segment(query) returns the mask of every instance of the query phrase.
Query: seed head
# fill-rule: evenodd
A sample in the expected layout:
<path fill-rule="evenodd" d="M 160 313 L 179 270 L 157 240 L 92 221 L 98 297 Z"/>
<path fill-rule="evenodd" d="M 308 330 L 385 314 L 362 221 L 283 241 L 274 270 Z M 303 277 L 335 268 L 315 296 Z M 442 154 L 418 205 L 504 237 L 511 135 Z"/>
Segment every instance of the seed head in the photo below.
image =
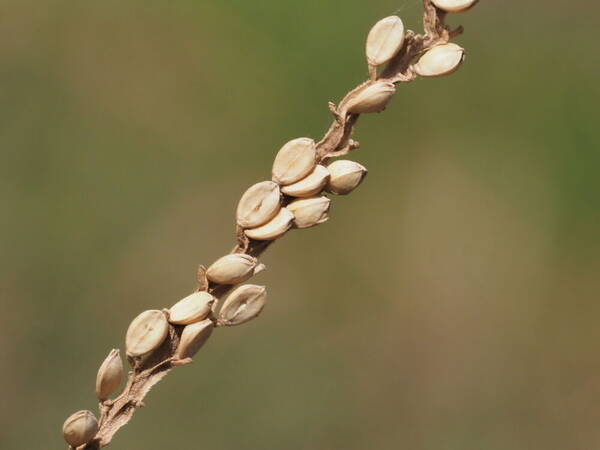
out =
<path fill-rule="evenodd" d="M 130 324 L 126 334 L 126 346 L 127 354 L 133 357 L 138 357 L 147 354 L 161 345 L 167 336 L 169 325 L 164 313 L 158 310 L 148 310 L 137 316 Z"/>
<path fill-rule="evenodd" d="M 334 194 L 340 195 L 344 195 L 348 194 L 358 187 L 368 172 L 365 167 L 353 161 L 345 160 L 336 160 L 327 167 L 331 175 L 330 180 L 327 186 L 327 191 Z"/>
<path fill-rule="evenodd" d="M 203 291 L 191 294 L 173 305 L 169 311 L 169 322 L 174 324 L 185 325 L 200 321 L 204 319 L 208 316 L 215 301 L 215 298 L 207 292 Z"/>
<path fill-rule="evenodd" d="M 66 419 L 63 425 L 63 436 L 66 442 L 71 446 L 75 448 L 88 443 L 92 440 L 98 431 L 98 421 L 92 412 L 86 410 L 82 410 L 75 413 Z"/>
<path fill-rule="evenodd" d="M 466 11 L 476 4 L 479 0 L 432 0 L 432 2 L 436 7 L 445 11 L 453 13 L 457 13 Z"/>
<path fill-rule="evenodd" d="M 109 354 L 101 365 L 98 371 L 96 381 L 96 395 L 99 400 L 102 401 L 106 400 L 118 387 L 120 385 L 123 378 L 123 366 L 118 349 L 113 349 Z"/>
<path fill-rule="evenodd" d="M 281 190 L 283 194 L 295 197 L 311 197 L 321 192 L 327 183 L 329 178 L 329 172 L 323 165 L 316 165 L 313 171 L 304 178 L 297 182 L 290 185 L 284 186 Z"/>
<path fill-rule="evenodd" d="M 404 42 L 404 26 L 402 20 L 396 16 L 391 16 L 383 19 L 376 23 L 369 32 L 366 44 L 366 54 L 369 65 L 378 66 L 386 63 L 394 57 L 402 47 Z"/>
<path fill-rule="evenodd" d="M 264 286 L 250 285 L 244 285 L 237 288 L 229 294 L 223 305 L 219 314 L 219 323 L 223 325 L 230 326 L 239 325 L 248 321 L 259 315 L 263 308 L 266 302 L 266 289 Z"/>
<path fill-rule="evenodd" d="M 330 205 L 330 199 L 324 196 L 317 197 L 302 199 L 298 199 L 290 203 L 286 208 L 292 212 L 294 216 L 294 226 L 297 228 L 308 228 L 326 222 L 328 219 L 328 213 Z"/>
<path fill-rule="evenodd" d="M 359 114 L 380 112 L 384 110 L 394 94 L 395 94 L 395 87 L 393 83 L 388 81 L 378 81 L 359 91 L 357 95 L 348 102 L 347 109 L 350 113 L 354 113 Z"/>
<path fill-rule="evenodd" d="M 243 282 L 253 276 L 257 263 L 257 259 L 245 254 L 230 254 L 220 258 L 209 267 L 206 273 L 208 279 L 214 283 L 225 284 L 238 284 Z"/>
<path fill-rule="evenodd" d="M 464 49 L 453 43 L 448 43 L 435 46 L 429 50 L 422 56 L 414 67 L 415 71 L 420 75 L 426 77 L 436 77 L 450 74 L 458 69 L 464 58 Z"/>
<path fill-rule="evenodd" d="M 193 357 L 209 338 L 214 328 L 213 320 L 207 319 L 202 321 L 185 326 L 181 336 L 179 345 L 175 353 L 175 356 L 180 359 Z"/>
<path fill-rule="evenodd" d="M 248 238 L 256 240 L 275 240 L 282 236 L 291 228 L 294 217 L 292 213 L 284 207 L 280 209 L 279 213 L 269 222 L 257 228 L 245 230 L 245 233 Z"/>
<path fill-rule="evenodd" d="M 272 178 L 274 182 L 282 185 L 288 185 L 297 182 L 309 174 L 314 169 L 316 162 L 316 149 L 315 142 L 309 138 L 299 138 L 288 142 L 280 149 L 275 159 L 272 170 Z"/>
<path fill-rule="evenodd" d="M 251 186 L 242 196 L 238 204 L 237 211 L 237 221 L 240 226 L 244 228 L 251 228 L 259 226 L 267 222 L 275 216 L 279 210 L 280 206 L 281 196 L 279 186 L 271 181 L 264 181 Z"/>

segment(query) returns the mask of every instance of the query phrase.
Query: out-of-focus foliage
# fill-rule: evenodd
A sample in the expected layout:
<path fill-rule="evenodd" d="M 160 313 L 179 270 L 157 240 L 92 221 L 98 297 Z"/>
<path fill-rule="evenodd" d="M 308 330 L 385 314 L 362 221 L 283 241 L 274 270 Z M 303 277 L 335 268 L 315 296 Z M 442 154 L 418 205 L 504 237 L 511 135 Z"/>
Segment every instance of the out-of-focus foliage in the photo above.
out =
<path fill-rule="evenodd" d="M 154 450 L 187 446 L 217 450 L 263 449 L 586 450 L 600 446 L 600 292 L 598 76 L 597 21 L 600 8 L 590 1 L 554 2 L 483 0 L 472 12 L 449 19 L 468 30 L 458 41 L 468 50 L 466 64 L 453 76 L 402 85 L 386 114 L 362 117 L 355 136 L 363 145 L 353 156 L 370 170 L 368 179 L 351 197 L 335 199 L 329 222 L 315 229 L 291 233 L 264 256 L 268 269 L 254 281 L 268 285 L 270 299 L 263 315 L 248 325 L 216 332 L 192 365 L 175 371 L 148 396 L 147 406 L 117 437 L 112 448 Z M 195 268 L 228 252 L 233 242 L 233 210 L 244 188 L 269 176 L 271 160 L 282 143 L 298 136 L 321 137 L 331 119 L 326 107 L 367 76 L 363 42 L 371 25 L 386 14 L 399 13 L 409 28 L 419 29 L 419 0 L 321 1 L 3 0 L 0 6 L 0 198 L 2 202 L 0 278 L 1 449 L 63 448 L 60 427 L 65 417 L 77 409 L 94 409 L 94 372 L 111 347 L 121 347 L 128 322 L 143 309 L 167 307 L 193 290 Z"/>

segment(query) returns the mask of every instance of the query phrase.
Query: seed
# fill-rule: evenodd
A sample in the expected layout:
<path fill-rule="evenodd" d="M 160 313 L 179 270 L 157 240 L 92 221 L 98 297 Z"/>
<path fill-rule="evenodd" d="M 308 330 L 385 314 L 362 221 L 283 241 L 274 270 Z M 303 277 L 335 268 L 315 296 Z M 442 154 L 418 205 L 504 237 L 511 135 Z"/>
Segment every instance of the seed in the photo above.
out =
<path fill-rule="evenodd" d="M 174 356 L 180 359 L 193 357 L 197 351 L 201 348 L 208 339 L 213 331 L 214 325 L 213 320 L 207 319 L 202 321 L 185 326 L 181 335 L 180 342 Z"/>
<path fill-rule="evenodd" d="M 466 11 L 476 4 L 478 0 L 432 0 L 432 3 L 437 7 L 445 11 L 453 13 L 457 13 Z"/>
<path fill-rule="evenodd" d="M 243 282 L 253 276 L 257 261 L 257 259 L 245 254 L 230 254 L 220 258 L 211 265 L 207 271 L 207 276 L 210 281 L 221 284 L 238 284 Z"/>
<path fill-rule="evenodd" d="M 414 67 L 415 71 L 420 75 L 426 77 L 433 77 L 447 75 L 458 69 L 464 58 L 464 49 L 453 43 L 448 43 L 435 46 L 429 50 L 422 56 Z"/>
<path fill-rule="evenodd" d="M 96 381 L 96 392 L 97 398 L 101 401 L 106 400 L 119 386 L 123 378 L 123 366 L 118 349 L 113 349 L 109 354 L 101 365 L 98 371 Z"/>
<path fill-rule="evenodd" d="M 279 186 L 271 181 L 264 181 L 251 186 L 242 196 L 238 204 L 237 211 L 237 221 L 240 226 L 244 228 L 253 228 L 264 224 L 274 217 L 280 209 L 280 204 L 281 196 Z"/>
<path fill-rule="evenodd" d="M 324 196 L 317 197 L 302 199 L 297 199 L 285 207 L 295 215 L 294 224 L 296 228 L 307 228 L 326 222 L 328 219 L 328 213 L 330 205 L 330 199 Z"/>
<path fill-rule="evenodd" d="M 98 421 L 92 412 L 86 410 L 82 410 L 73 414 L 67 418 L 63 425 L 63 436 L 65 440 L 70 446 L 75 448 L 88 443 L 92 440 L 98 431 Z"/>
<path fill-rule="evenodd" d="M 269 222 L 257 228 L 245 230 L 245 233 L 248 238 L 256 240 L 274 240 L 282 236 L 291 228 L 294 217 L 292 213 L 284 207 L 280 209 L 279 213 Z"/>
<path fill-rule="evenodd" d="M 272 177 L 273 181 L 281 185 L 288 185 L 297 182 L 309 174 L 315 166 L 316 162 L 316 146 L 314 141 L 309 138 L 299 138 L 288 142 L 281 148 L 275 158 L 272 170 Z"/>
<path fill-rule="evenodd" d="M 321 192 L 327 183 L 329 178 L 329 172 L 323 165 L 316 165 L 313 171 L 304 178 L 297 182 L 290 185 L 284 186 L 281 190 L 284 194 L 295 197 L 311 197 Z"/>
<path fill-rule="evenodd" d="M 369 65 L 378 66 L 390 61 L 398 52 L 401 49 L 404 42 L 404 26 L 402 20 L 396 16 L 391 16 L 383 19 L 376 23 L 369 32 L 366 44 L 366 54 Z"/>
<path fill-rule="evenodd" d="M 347 160 L 336 160 L 327 167 L 331 175 L 327 188 L 328 192 L 339 195 L 345 195 L 351 192 L 360 185 L 367 173 L 366 168 L 355 162 Z"/>
<path fill-rule="evenodd" d="M 212 295 L 207 292 L 204 291 L 191 294 L 173 305 L 169 311 L 169 322 L 174 324 L 185 325 L 200 321 L 206 318 L 210 312 L 215 299 Z"/>
<path fill-rule="evenodd" d="M 148 310 L 137 316 L 130 324 L 126 334 L 126 349 L 129 356 L 138 357 L 150 352 L 160 346 L 167 336 L 169 325 L 164 313 L 158 310 Z"/>
<path fill-rule="evenodd" d="M 259 263 L 255 268 L 253 274 L 256 275 L 260 273 L 265 270 L 266 270 L 266 265 L 261 263 Z"/>
<path fill-rule="evenodd" d="M 266 302 L 266 289 L 264 286 L 250 285 L 244 285 L 237 288 L 227 297 L 219 314 L 219 323 L 223 325 L 230 326 L 239 325 L 248 321 L 258 316 L 262 310 Z"/>
<path fill-rule="evenodd" d="M 351 113 L 359 114 L 380 112 L 384 110 L 391 99 L 395 92 L 395 87 L 393 83 L 388 81 L 379 81 L 370 85 L 366 88 L 358 93 L 355 97 L 349 100 L 347 106 L 347 110 Z"/>

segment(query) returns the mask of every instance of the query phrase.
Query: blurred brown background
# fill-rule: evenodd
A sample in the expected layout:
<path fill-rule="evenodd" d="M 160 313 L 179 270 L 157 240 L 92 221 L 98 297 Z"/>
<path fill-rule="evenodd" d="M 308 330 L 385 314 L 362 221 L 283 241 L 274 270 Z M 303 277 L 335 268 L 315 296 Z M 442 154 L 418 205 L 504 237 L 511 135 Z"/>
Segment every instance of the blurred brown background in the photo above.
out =
<path fill-rule="evenodd" d="M 147 405 L 117 437 L 111 449 L 120 450 L 180 448 L 322 450 L 408 449 L 415 450 L 587 450 L 600 447 L 600 284 L 598 78 L 597 22 L 600 6 L 590 1 L 555 2 L 483 0 L 473 11 L 449 20 L 467 28 L 458 41 L 468 50 L 467 62 L 454 76 L 402 85 L 387 113 L 361 119 L 355 136 L 363 145 L 353 156 L 371 171 L 365 183 L 350 197 L 335 199 L 330 222 L 313 230 L 291 233 L 264 255 L 268 270 L 255 281 L 269 285 L 269 304 L 259 321 L 217 333 L 191 366 L 173 372 L 148 396 Z M 111 0 L 1 0 L 0 9 L 0 198 L 2 202 L 0 353 L 1 368 L 0 449 L 64 449 L 59 427 L 71 411 L 96 408 L 93 391 L 97 367 L 111 348 L 121 347 L 128 322 L 143 309 L 166 307 L 193 290 L 196 265 L 208 264 L 232 247 L 234 206 L 245 187 L 268 177 L 273 155 L 286 140 L 301 136 L 320 138 L 331 120 L 326 107 L 367 76 L 363 52 L 365 35 L 377 19 L 397 12 L 411 29 L 420 30 L 420 0 L 323 1 Z"/>

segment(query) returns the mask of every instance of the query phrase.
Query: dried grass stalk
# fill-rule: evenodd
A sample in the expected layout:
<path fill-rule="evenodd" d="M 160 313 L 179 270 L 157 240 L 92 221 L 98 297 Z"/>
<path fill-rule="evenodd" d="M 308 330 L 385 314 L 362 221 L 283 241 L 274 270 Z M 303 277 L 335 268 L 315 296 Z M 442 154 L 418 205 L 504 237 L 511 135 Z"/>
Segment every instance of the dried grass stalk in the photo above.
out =
<path fill-rule="evenodd" d="M 152 387 L 173 369 L 192 362 L 191 358 L 210 336 L 213 328 L 240 324 L 256 317 L 262 310 L 266 297 L 265 287 L 249 285 L 236 288 L 235 284 L 244 281 L 265 268 L 256 259 L 293 224 L 298 228 L 317 225 L 326 221 L 329 199 L 322 194 L 347 194 L 359 185 L 367 170 L 356 163 L 341 161 L 329 168 L 330 176 L 313 174 L 314 166 L 322 171 L 334 158 L 345 155 L 360 145 L 350 137 L 361 113 L 381 112 L 386 107 L 399 84 L 413 81 L 418 75 L 415 69 L 417 60 L 432 48 L 446 44 L 462 31 L 462 27 L 452 30 L 445 24 L 446 13 L 456 6 L 456 0 L 423 0 L 424 14 L 424 34 L 405 31 L 399 18 L 386 18 L 374 27 L 368 37 L 367 54 L 370 78 L 349 92 L 337 106 L 329 102 L 333 121 L 324 137 L 317 143 L 308 138 L 296 139 L 285 145 L 276 158 L 273 170 L 273 180 L 254 185 L 244 196 L 238 207 L 237 228 L 237 242 L 230 254 L 244 257 L 239 261 L 235 258 L 221 259 L 207 271 L 202 265 L 197 272 L 198 287 L 196 291 L 215 297 L 214 303 L 189 320 L 173 320 L 168 310 L 146 312 L 129 330 L 127 358 L 132 367 L 123 391 L 114 399 L 105 399 L 110 389 L 102 389 L 98 427 L 93 437 L 88 437 L 90 426 L 74 429 L 73 417 L 64 426 L 72 435 L 66 436 L 72 444 L 82 437 L 89 441 L 79 446 L 78 450 L 93 450 L 109 445 L 119 429 L 128 423 Z M 187 301 L 173 308 L 171 312 L 176 315 L 191 308 Z M 459 6 L 471 7 L 476 2 L 465 0 Z M 435 72 L 431 65 L 436 58 L 428 58 L 427 69 Z M 85 412 L 89 422 L 95 425 L 92 413 Z M 229 291 L 235 288 L 234 293 L 225 300 Z M 294 198 L 313 197 L 294 202 Z M 295 210 L 298 216 L 288 220 Z M 445 3 L 452 4 L 444 10 Z"/>

